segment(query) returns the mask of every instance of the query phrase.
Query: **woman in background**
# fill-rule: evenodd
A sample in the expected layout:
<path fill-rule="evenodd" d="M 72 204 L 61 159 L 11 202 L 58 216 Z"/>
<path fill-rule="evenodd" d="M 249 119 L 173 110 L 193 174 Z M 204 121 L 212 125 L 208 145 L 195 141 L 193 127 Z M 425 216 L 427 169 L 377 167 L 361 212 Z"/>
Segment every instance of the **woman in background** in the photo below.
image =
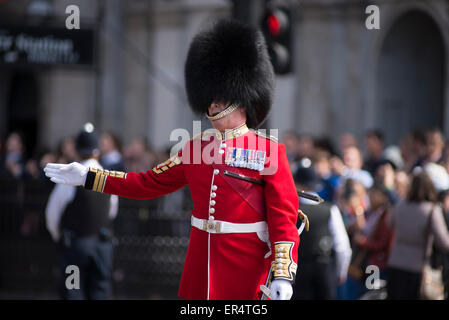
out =
<path fill-rule="evenodd" d="M 395 237 L 388 264 L 388 299 L 392 299 L 417 300 L 419 297 L 423 266 L 430 257 L 431 252 L 427 248 L 431 247 L 434 239 L 436 246 L 444 251 L 449 251 L 449 233 L 446 227 L 443 216 L 441 207 L 437 204 L 437 192 L 429 176 L 424 171 L 420 170 L 413 174 L 413 179 L 406 200 L 397 205 L 392 211 L 389 217 L 388 222 L 394 231 Z"/>

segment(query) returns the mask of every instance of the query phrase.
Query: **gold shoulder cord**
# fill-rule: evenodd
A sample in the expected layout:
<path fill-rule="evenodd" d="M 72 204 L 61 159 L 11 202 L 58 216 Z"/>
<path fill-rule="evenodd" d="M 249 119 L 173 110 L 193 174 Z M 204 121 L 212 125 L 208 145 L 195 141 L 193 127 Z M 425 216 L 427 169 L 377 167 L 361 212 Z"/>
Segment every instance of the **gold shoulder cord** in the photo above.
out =
<path fill-rule="evenodd" d="M 103 192 L 106 180 L 106 177 L 110 176 L 112 177 L 125 178 L 126 174 L 123 172 L 118 171 L 100 170 L 102 169 L 89 168 L 89 170 L 88 174 L 86 178 L 85 188 L 91 190 L 99 192 Z"/>

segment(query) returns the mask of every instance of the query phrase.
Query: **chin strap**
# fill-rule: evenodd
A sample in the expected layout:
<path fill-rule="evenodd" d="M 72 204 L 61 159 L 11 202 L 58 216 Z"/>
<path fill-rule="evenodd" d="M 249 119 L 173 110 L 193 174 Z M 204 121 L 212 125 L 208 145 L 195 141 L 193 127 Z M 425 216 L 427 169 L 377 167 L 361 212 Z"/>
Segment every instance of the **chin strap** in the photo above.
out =
<path fill-rule="evenodd" d="M 214 116 L 209 116 L 207 112 L 206 115 L 206 116 L 209 120 L 214 121 L 222 118 L 226 116 L 236 110 L 240 106 L 237 104 L 230 104 L 228 107 L 216 115 Z"/>

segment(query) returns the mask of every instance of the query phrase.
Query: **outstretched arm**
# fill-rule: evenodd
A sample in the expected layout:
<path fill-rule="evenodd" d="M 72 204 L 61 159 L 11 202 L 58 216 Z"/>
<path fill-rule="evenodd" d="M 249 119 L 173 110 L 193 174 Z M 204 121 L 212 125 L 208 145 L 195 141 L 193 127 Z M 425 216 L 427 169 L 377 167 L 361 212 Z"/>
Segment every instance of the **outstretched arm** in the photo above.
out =
<path fill-rule="evenodd" d="M 46 176 L 50 178 L 52 182 L 75 186 L 83 186 L 87 189 L 136 199 L 151 199 L 176 191 L 187 184 L 184 172 L 185 168 L 180 157 L 177 155 L 146 172 L 137 173 L 133 172 L 128 173 L 113 171 L 95 169 L 86 167 L 76 162 L 69 164 L 61 164 L 49 163 L 44 169 Z"/>

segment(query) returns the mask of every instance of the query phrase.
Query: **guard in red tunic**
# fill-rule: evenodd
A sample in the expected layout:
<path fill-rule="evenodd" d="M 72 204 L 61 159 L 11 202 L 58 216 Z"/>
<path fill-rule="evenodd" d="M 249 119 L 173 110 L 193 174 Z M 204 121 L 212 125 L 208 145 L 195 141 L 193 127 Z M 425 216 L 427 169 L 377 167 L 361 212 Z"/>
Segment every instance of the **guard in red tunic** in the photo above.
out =
<path fill-rule="evenodd" d="M 290 299 L 292 292 L 292 283 L 295 279 L 299 238 L 296 226 L 298 210 L 298 197 L 283 145 L 255 130 L 265 119 L 271 107 L 275 78 L 262 34 L 250 27 L 234 21 L 220 21 L 210 29 L 200 33 L 194 38 L 189 50 L 185 66 L 186 87 L 190 105 L 194 111 L 205 114 L 214 127 L 188 141 L 180 152 L 147 172 L 127 173 L 87 168 L 77 163 L 67 164 L 48 164 L 44 171 L 53 182 L 74 185 L 84 185 L 86 189 L 137 199 L 150 199 L 173 192 L 187 185 L 190 189 L 194 205 L 191 215 L 191 226 L 190 239 L 178 296 L 188 299 Z"/>

